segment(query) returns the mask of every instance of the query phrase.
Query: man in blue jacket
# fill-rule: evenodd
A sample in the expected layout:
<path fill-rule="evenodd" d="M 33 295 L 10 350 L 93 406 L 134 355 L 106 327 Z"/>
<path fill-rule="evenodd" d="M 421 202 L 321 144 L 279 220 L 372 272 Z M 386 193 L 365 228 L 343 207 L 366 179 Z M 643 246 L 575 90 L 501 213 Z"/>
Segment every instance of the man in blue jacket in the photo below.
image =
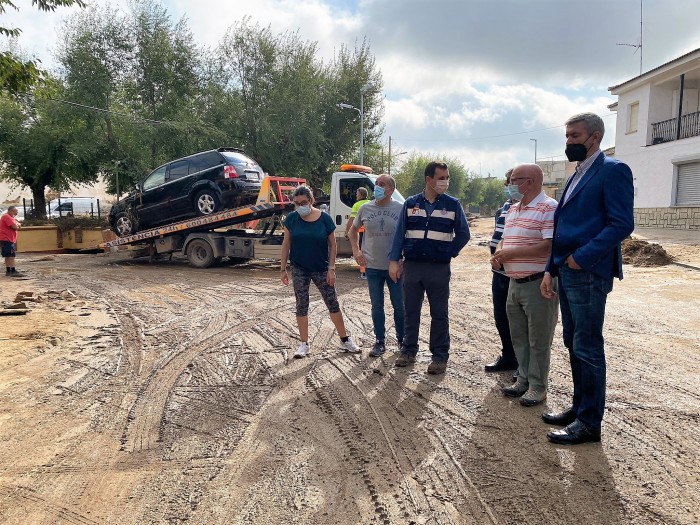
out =
<path fill-rule="evenodd" d="M 429 300 L 431 321 L 430 336 L 430 347 L 432 361 L 428 368 L 428 374 L 442 374 L 446 370 L 450 347 L 448 311 L 450 271 L 450 262 L 470 240 L 468 223 L 461 204 L 457 199 L 446 194 L 450 177 L 447 164 L 440 162 L 429 162 L 424 173 L 426 186 L 423 192 L 406 199 L 396 228 L 389 260 L 389 274 L 394 283 L 403 272 L 404 288 L 405 322 L 404 344 L 394 365 L 404 367 L 415 362 L 417 352 L 422 303 L 426 294 Z"/>
<path fill-rule="evenodd" d="M 604 134 L 604 123 L 600 117 L 590 112 L 572 116 L 566 123 L 566 155 L 570 161 L 579 161 L 576 171 L 567 184 L 554 216 L 554 235 L 551 255 L 541 287 L 542 296 L 553 299 L 552 277 L 558 276 L 564 344 L 569 351 L 574 389 L 572 406 L 561 412 L 543 414 L 543 421 L 555 425 L 566 425 L 563 429 L 549 432 L 547 436 L 550 441 L 561 444 L 575 444 L 600 441 L 606 389 L 606 366 L 604 348 L 603 328 L 607 295 L 612 290 L 614 277 L 622 279 L 621 242 L 634 230 L 633 211 L 633 178 L 630 168 L 622 162 L 605 156 L 599 148 Z"/>

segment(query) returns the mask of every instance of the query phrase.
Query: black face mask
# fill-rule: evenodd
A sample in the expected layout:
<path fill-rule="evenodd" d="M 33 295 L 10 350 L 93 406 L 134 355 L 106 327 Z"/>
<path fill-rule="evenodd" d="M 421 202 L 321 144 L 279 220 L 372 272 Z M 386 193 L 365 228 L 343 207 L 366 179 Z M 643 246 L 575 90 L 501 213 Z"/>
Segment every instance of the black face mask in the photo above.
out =
<path fill-rule="evenodd" d="M 566 146 L 565 153 L 567 157 L 570 162 L 579 162 L 585 160 L 589 149 L 585 145 L 588 139 L 581 144 L 570 144 Z M 591 138 L 591 136 L 588 137 Z"/>

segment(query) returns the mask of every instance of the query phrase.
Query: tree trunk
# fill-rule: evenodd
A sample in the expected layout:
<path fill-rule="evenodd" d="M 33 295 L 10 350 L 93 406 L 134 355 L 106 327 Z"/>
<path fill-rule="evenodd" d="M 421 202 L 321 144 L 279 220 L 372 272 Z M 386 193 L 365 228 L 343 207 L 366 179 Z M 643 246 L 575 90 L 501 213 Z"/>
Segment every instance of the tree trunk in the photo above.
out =
<path fill-rule="evenodd" d="M 45 191 L 46 185 L 39 183 L 30 186 L 32 193 L 34 205 L 34 217 L 42 219 L 46 219 L 47 215 L 47 205 L 45 197 Z"/>

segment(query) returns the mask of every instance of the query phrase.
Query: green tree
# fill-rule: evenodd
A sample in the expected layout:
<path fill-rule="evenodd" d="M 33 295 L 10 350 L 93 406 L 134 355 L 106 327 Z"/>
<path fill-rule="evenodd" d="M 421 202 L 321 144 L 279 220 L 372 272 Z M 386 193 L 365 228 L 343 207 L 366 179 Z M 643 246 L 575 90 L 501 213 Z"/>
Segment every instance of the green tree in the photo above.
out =
<path fill-rule="evenodd" d="M 305 177 L 315 186 L 321 187 L 329 180 L 331 171 L 344 162 L 358 161 L 353 157 L 359 149 L 359 122 L 357 113 L 336 108 L 336 104 L 343 102 L 360 107 L 360 88 L 369 85 L 364 94 L 366 143 L 370 145 L 380 136 L 381 106 L 381 77 L 376 69 L 373 58 L 366 43 L 352 50 L 342 47 L 330 63 L 325 64 L 317 58 L 317 43 L 302 41 L 297 33 L 273 34 L 270 29 L 251 24 L 248 18 L 230 28 L 217 50 L 225 88 L 239 103 L 232 106 L 240 110 L 237 118 L 229 122 L 231 129 L 230 136 L 237 137 L 240 145 L 270 173 Z"/>
<path fill-rule="evenodd" d="M 101 151 L 100 160 L 100 171 L 104 174 L 118 176 L 123 169 L 124 161 L 128 156 L 115 129 L 114 117 L 110 110 L 115 110 L 121 105 L 118 97 L 120 88 L 126 82 L 128 69 L 124 66 L 130 63 L 135 49 L 130 38 L 129 20 L 118 12 L 108 7 L 99 9 L 91 8 L 75 15 L 65 24 L 60 40 L 57 56 L 66 85 L 66 98 L 70 100 L 74 111 L 81 114 L 87 125 L 93 132 L 92 142 L 96 142 Z M 127 173 L 121 173 L 122 180 L 130 178 Z"/>
<path fill-rule="evenodd" d="M 48 77 L 38 66 L 39 61 L 22 59 L 10 51 L 0 51 L 0 89 L 14 95 L 27 91 L 40 82 L 45 81 Z M 54 11 L 57 7 L 75 5 L 85 7 L 86 3 L 82 0 L 32 0 L 32 5 L 43 11 Z M 11 37 L 17 37 L 22 31 L 18 28 L 11 28 L 0 26 L 0 35 Z M 0 14 L 6 13 L 7 7 L 19 10 L 11 0 L 0 0 Z"/>
<path fill-rule="evenodd" d="M 394 174 L 399 190 L 406 196 L 420 193 L 425 187 L 425 169 L 429 162 L 434 161 L 446 162 L 450 173 L 450 181 L 448 193 L 462 201 L 467 180 L 472 176 L 459 159 L 455 158 L 445 157 L 435 154 L 428 154 L 416 152 L 411 152 L 406 160 Z"/>
<path fill-rule="evenodd" d="M 2 161 L 1 178 L 27 187 L 31 190 L 37 215 L 44 218 L 46 213 L 45 191 L 47 187 L 59 191 L 66 190 L 74 183 L 91 183 L 96 181 L 98 153 L 91 139 L 94 133 L 86 121 L 66 106 L 55 101 L 38 97 L 30 103 L 25 103 L 3 94 L 0 98 L 0 157 Z M 54 92 L 60 96 L 63 91 L 59 81 L 52 80 Z"/>

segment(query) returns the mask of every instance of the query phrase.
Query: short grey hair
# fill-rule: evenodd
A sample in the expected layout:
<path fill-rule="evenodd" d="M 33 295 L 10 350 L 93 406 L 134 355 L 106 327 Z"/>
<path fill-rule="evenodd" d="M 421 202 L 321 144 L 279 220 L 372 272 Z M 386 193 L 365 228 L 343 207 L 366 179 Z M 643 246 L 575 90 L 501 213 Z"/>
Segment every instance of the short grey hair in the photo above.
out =
<path fill-rule="evenodd" d="M 377 181 L 380 177 L 383 177 L 387 179 L 390 186 L 392 190 L 396 190 L 396 180 L 390 175 L 383 173 L 385 174 L 381 174 L 377 177 Z"/>
<path fill-rule="evenodd" d="M 586 128 L 587 133 L 590 135 L 597 131 L 601 134 L 601 140 L 605 132 L 605 127 L 602 118 L 593 113 L 581 113 L 573 116 L 568 119 L 565 124 L 568 125 L 583 122 Z"/>
<path fill-rule="evenodd" d="M 357 193 L 359 193 L 362 199 L 367 199 L 369 193 L 368 192 L 367 188 L 363 186 L 361 186 L 357 188 Z"/>
<path fill-rule="evenodd" d="M 17 207 L 13 205 L 11 206 L 9 206 L 7 210 L 8 212 L 12 211 L 16 211 L 17 209 Z"/>

